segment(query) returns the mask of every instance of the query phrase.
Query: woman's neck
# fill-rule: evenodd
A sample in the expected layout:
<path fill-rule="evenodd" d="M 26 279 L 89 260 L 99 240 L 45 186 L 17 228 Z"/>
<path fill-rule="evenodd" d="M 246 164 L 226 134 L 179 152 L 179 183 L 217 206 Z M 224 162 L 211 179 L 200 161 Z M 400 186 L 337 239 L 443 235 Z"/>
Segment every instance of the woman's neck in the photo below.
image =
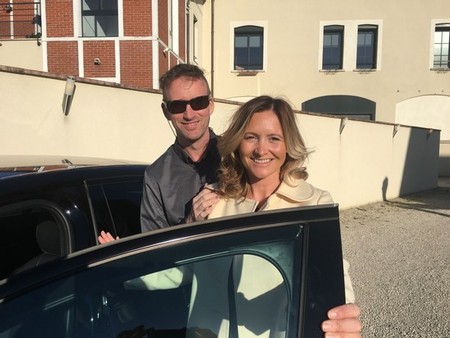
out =
<path fill-rule="evenodd" d="M 280 180 L 275 180 L 271 182 L 269 182 L 262 180 L 257 181 L 250 184 L 250 188 L 248 192 L 246 197 L 254 200 L 260 202 L 260 204 L 264 204 L 267 199 L 276 191 L 279 186 L 281 182 Z"/>

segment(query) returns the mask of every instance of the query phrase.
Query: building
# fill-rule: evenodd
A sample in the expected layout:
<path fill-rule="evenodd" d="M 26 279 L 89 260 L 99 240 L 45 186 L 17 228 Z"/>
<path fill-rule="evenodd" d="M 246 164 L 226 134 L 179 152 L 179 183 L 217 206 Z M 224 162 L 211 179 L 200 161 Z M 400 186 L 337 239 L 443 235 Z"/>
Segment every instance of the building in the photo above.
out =
<path fill-rule="evenodd" d="M 262 94 L 287 96 L 295 107 L 305 111 L 405 125 L 417 126 L 441 130 L 441 171 L 450 175 L 450 14 L 450 4 L 447 0 L 432 0 L 425 5 L 422 0 L 407 0 L 368 2 L 349 0 L 344 3 L 328 0 L 315 1 L 287 0 L 278 1 L 258 0 L 186 0 L 81 0 L 50 0 L 34 2 L 34 11 L 28 14 L 29 32 L 13 23 L 23 0 L 0 3 L 0 33 L 2 37 L 0 49 L 0 64 L 115 82 L 128 86 L 158 90 L 158 77 L 177 62 L 196 63 L 207 71 L 214 97 L 240 101 Z"/>
<path fill-rule="evenodd" d="M 158 77 L 176 63 L 199 59 L 190 53 L 193 43 L 190 36 L 201 15 L 195 15 L 199 7 L 195 1 L 165 0 L 85 0 L 81 1 L 67 0 L 51 0 L 30 2 L 25 0 L 11 0 L 0 4 L 0 33 L 3 55 L 0 59 L 0 64 L 7 64 L 9 55 L 9 65 L 40 70 L 52 73 L 112 81 L 127 86 L 146 88 L 158 88 Z M 22 43 L 19 49 L 13 48 Z"/>

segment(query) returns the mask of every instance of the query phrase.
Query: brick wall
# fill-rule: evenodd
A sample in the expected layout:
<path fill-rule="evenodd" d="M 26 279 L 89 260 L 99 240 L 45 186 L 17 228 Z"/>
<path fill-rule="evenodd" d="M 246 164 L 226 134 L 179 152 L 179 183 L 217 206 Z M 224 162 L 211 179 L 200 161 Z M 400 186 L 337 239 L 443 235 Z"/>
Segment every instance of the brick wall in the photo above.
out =
<path fill-rule="evenodd" d="M 77 42 L 73 41 L 55 41 L 53 42 L 49 42 L 47 46 L 48 60 L 48 71 L 51 73 L 73 75 L 78 76 L 79 73 L 78 68 L 78 53 Z"/>
<path fill-rule="evenodd" d="M 124 36 L 151 36 L 152 32 L 152 20 L 151 1 L 147 0 L 123 0 L 123 18 Z"/>
<path fill-rule="evenodd" d="M 187 59 L 186 54 L 186 28 L 185 30 L 186 24 L 186 16 L 185 1 L 183 0 L 179 0 L 179 11 L 178 15 L 179 23 L 179 57 L 184 60 L 186 60 Z"/>
<path fill-rule="evenodd" d="M 121 75 L 121 83 L 125 85 L 137 86 L 150 89 L 152 85 L 153 78 L 152 73 L 152 41 L 120 41 Z"/>
<path fill-rule="evenodd" d="M 94 40 L 92 41 L 84 41 L 83 44 L 84 56 L 83 54 L 84 72 L 84 77 L 92 78 L 107 77 L 115 77 L 115 68 L 116 64 L 115 55 L 115 41 L 100 41 Z M 97 57 L 100 61 L 100 64 L 95 64 L 95 60 Z"/>
<path fill-rule="evenodd" d="M 29 0 L 16 0 L 12 2 L 9 2 L 5 0 L 0 0 L 0 38 L 4 39 L 15 38 L 29 38 L 36 37 L 36 33 L 40 31 L 39 26 L 33 21 L 40 8 L 40 4 L 32 2 Z"/>
<path fill-rule="evenodd" d="M 72 0 L 47 0 L 46 3 L 47 37 L 59 37 L 74 36 L 73 27 L 73 9 Z"/>

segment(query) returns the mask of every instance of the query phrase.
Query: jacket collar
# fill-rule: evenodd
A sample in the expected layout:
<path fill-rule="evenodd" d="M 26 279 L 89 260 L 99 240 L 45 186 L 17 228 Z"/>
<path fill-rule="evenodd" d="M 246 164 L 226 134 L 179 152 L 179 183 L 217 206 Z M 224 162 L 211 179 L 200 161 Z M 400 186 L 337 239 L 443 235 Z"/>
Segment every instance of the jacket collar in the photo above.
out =
<path fill-rule="evenodd" d="M 265 210 L 271 204 L 271 200 L 282 197 L 293 201 L 299 203 L 306 201 L 313 197 L 314 193 L 314 187 L 310 184 L 306 182 L 302 179 L 297 179 L 285 178 L 281 183 L 277 190 L 269 198 L 261 209 L 261 210 Z M 235 204 L 239 211 L 238 213 L 249 212 L 255 211 L 258 202 L 254 200 L 247 198 L 241 198 L 243 199 L 235 200 Z"/>
<path fill-rule="evenodd" d="M 312 198 L 314 194 L 314 190 L 313 186 L 306 182 L 302 179 L 293 179 L 286 177 L 280 185 L 275 194 L 280 195 L 297 202 L 301 202 Z"/>

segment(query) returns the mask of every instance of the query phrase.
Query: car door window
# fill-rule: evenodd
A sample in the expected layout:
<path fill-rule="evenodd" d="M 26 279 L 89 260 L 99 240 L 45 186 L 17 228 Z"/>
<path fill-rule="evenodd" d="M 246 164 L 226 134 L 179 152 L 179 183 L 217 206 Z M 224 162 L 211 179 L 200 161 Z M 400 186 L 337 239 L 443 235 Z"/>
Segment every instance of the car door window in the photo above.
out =
<path fill-rule="evenodd" d="M 240 337 L 268 337 L 276 331 L 278 337 L 286 331 L 287 305 L 287 287 L 281 274 L 275 266 L 266 259 L 249 254 L 210 258 L 139 276 L 130 280 L 123 280 L 118 269 L 115 277 L 111 272 L 102 278 L 108 278 L 108 282 L 103 282 L 73 278 L 47 288 L 33 297 L 42 307 L 38 317 L 30 308 L 31 303 L 20 311 L 20 319 L 9 329 L 9 333 L 15 332 L 18 337 L 32 336 L 34 332 L 50 337 L 167 337 L 227 337 L 230 330 L 236 330 Z"/>
<path fill-rule="evenodd" d="M 142 194 L 142 179 L 129 179 L 124 181 L 120 181 L 96 183 L 88 182 L 89 195 L 92 205 L 93 213 L 97 231 L 103 230 L 121 238 L 135 234 L 140 233 L 140 206 Z"/>

